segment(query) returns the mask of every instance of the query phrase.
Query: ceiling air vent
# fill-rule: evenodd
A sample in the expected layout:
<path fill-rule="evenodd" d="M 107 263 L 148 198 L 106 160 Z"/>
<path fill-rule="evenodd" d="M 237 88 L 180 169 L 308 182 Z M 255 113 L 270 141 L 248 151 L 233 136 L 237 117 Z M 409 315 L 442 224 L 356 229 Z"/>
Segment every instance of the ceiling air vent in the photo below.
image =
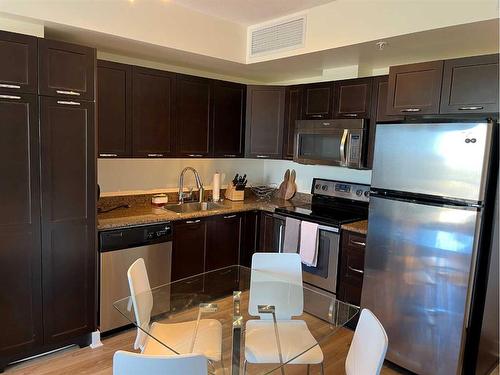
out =
<path fill-rule="evenodd" d="M 299 48 L 304 46 L 305 27 L 306 17 L 302 16 L 297 18 L 284 20 L 273 24 L 267 24 L 264 26 L 257 26 L 249 28 L 249 53 L 250 57 L 255 57 L 260 55 L 272 53 L 285 50 L 289 50 Z"/>

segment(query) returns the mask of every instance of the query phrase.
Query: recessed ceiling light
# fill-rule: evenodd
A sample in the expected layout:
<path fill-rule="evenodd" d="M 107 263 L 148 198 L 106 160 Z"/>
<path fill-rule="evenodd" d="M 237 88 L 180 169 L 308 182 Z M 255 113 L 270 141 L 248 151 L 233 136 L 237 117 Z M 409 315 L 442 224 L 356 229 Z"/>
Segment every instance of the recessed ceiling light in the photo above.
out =
<path fill-rule="evenodd" d="M 378 41 L 376 44 L 379 50 L 381 51 L 385 49 L 385 47 L 389 44 L 385 41 Z"/>

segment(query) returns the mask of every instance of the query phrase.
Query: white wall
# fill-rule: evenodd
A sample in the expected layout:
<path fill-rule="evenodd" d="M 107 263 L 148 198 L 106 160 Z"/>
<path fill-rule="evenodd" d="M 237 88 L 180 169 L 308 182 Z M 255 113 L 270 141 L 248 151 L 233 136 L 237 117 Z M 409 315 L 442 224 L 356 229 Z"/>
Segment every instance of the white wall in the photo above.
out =
<path fill-rule="evenodd" d="M 43 23 L 29 22 L 22 21 L 11 17 L 0 17 L 0 30 L 23 34 L 30 35 L 38 37 L 44 37 L 44 27 Z"/>
<path fill-rule="evenodd" d="M 217 171 L 222 174 L 221 184 L 226 186 L 236 173 L 247 174 L 249 183 L 262 183 L 264 165 L 261 160 L 245 159 L 98 159 L 98 182 L 103 193 L 123 193 L 150 191 L 154 190 L 175 191 L 178 187 L 178 181 L 180 173 L 184 167 L 189 166 L 193 167 L 198 171 L 204 185 L 211 188 L 213 175 Z M 186 172 L 185 187 L 196 186 L 191 172 Z"/>
<path fill-rule="evenodd" d="M 371 180 L 371 170 L 357 170 L 339 167 L 327 166 L 305 165 L 299 164 L 291 161 L 271 160 L 264 161 L 263 180 L 269 183 L 280 183 L 283 179 L 286 169 L 295 169 L 296 173 L 296 178 L 297 188 L 299 192 L 310 193 L 311 190 L 312 178 L 317 177 L 337 180 L 357 183 L 370 184 Z"/>

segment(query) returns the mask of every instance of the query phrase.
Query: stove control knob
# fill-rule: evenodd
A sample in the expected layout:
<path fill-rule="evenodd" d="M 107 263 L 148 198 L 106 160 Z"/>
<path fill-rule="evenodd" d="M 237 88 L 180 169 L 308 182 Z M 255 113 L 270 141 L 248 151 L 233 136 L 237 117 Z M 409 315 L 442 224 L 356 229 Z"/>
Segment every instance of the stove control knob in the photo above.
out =
<path fill-rule="evenodd" d="M 323 191 L 327 191 L 328 190 L 328 186 L 327 185 L 323 185 L 322 188 Z"/>
<path fill-rule="evenodd" d="M 367 197 L 369 197 L 370 192 L 368 190 L 364 192 L 364 196 Z"/>
<path fill-rule="evenodd" d="M 363 193 L 364 192 L 360 189 L 356 191 L 356 195 L 359 197 L 360 195 L 361 197 Z"/>

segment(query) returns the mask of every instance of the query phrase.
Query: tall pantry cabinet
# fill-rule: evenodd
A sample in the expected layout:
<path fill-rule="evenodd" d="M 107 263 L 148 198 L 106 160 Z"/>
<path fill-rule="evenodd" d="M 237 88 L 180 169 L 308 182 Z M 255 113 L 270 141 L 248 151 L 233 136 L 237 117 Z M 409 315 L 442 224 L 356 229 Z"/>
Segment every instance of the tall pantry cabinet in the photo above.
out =
<path fill-rule="evenodd" d="M 0 338 L 0 371 L 11 361 L 70 344 L 86 345 L 95 326 L 95 279 L 96 275 L 95 224 L 96 176 L 94 103 L 95 49 L 0 31 L 0 55 L 11 57 L 0 61 L 0 128 L 3 135 L 0 139 L 0 204 L 2 211 L 0 218 L 0 271 L 2 275 L 0 286 L 0 319 L 5 329 Z"/>

